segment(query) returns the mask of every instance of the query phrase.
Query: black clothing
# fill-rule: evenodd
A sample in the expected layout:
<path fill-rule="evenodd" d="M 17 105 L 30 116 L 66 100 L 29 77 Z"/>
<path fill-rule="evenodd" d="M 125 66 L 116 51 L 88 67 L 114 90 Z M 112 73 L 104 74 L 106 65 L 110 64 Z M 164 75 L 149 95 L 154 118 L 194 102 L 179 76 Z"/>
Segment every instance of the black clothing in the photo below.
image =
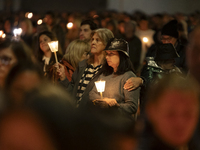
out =
<path fill-rule="evenodd" d="M 129 46 L 129 53 L 130 59 L 133 65 L 135 71 L 137 72 L 139 68 L 140 64 L 141 52 L 142 44 L 139 38 L 134 35 L 133 37 L 129 39 L 125 37 L 122 37 L 128 42 Z"/>
<path fill-rule="evenodd" d="M 177 66 L 183 73 L 187 73 L 188 71 L 187 63 L 186 60 L 185 47 L 179 43 L 178 43 L 176 47 L 175 48 L 180 57 L 176 58 L 175 59 L 175 66 Z M 146 57 L 155 57 L 156 53 L 156 46 L 155 44 L 151 46 L 147 52 Z"/>

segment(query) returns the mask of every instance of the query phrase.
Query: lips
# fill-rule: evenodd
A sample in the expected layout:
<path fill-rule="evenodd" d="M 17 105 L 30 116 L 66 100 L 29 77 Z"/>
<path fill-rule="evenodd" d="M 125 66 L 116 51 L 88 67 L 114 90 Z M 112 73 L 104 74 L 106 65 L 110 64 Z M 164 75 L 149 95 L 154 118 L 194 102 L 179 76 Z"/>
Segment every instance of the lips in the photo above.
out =
<path fill-rule="evenodd" d="M 84 38 L 84 36 L 80 36 L 80 39 L 83 40 Z"/>

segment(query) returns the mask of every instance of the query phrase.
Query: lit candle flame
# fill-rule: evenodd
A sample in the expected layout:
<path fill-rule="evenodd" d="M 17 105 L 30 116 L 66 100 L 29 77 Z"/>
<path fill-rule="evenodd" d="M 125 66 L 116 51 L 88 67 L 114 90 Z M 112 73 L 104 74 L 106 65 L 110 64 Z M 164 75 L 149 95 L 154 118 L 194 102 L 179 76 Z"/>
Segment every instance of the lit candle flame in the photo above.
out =
<path fill-rule="evenodd" d="M 0 36 L 1 38 L 4 33 L 3 30 L 0 30 Z"/>
<path fill-rule="evenodd" d="M 29 20 L 30 19 L 33 17 L 33 13 L 29 13 L 28 16 Z"/>
<path fill-rule="evenodd" d="M 95 84 L 96 87 L 98 92 L 104 92 L 105 88 L 105 81 L 96 81 Z"/>
<path fill-rule="evenodd" d="M 100 92 L 101 98 L 102 100 L 103 98 L 102 92 L 104 92 L 105 88 L 105 81 L 103 81 L 99 80 L 101 81 L 96 81 L 95 84 L 96 87 L 98 92 Z"/>
<path fill-rule="evenodd" d="M 37 22 L 38 25 L 41 25 L 43 23 L 42 19 L 39 19 Z"/>
<path fill-rule="evenodd" d="M 2 38 L 5 38 L 6 36 L 5 32 L 2 36 Z"/>
<path fill-rule="evenodd" d="M 71 22 L 70 21 L 67 25 L 67 28 L 70 29 L 73 27 L 73 23 Z"/>
<path fill-rule="evenodd" d="M 143 42 L 147 43 L 149 41 L 147 37 L 144 37 L 143 40 Z"/>
<path fill-rule="evenodd" d="M 27 12 L 25 15 L 25 17 L 31 19 L 33 17 L 33 13 L 31 12 Z"/>
<path fill-rule="evenodd" d="M 13 32 L 15 36 L 20 36 L 22 32 L 22 29 L 20 28 L 16 28 L 18 29 L 14 29 Z"/>
<path fill-rule="evenodd" d="M 58 51 L 58 41 L 52 41 L 48 43 L 49 46 L 52 52 L 54 52 Z"/>

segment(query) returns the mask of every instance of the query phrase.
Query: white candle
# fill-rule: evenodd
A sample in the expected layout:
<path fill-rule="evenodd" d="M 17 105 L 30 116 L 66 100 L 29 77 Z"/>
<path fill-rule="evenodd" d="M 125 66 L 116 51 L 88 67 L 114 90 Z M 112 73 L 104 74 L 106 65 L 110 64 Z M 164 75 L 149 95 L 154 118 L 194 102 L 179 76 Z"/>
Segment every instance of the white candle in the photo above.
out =
<path fill-rule="evenodd" d="M 49 46 L 52 52 L 54 52 L 58 51 L 58 41 L 52 41 L 48 43 Z"/>
<path fill-rule="evenodd" d="M 102 92 L 104 92 L 105 88 L 105 81 L 96 81 L 95 84 L 96 87 L 98 92 L 100 92 L 101 98 L 102 99 L 103 99 Z"/>
<path fill-rule="evenodd" d="M 143 37 L 143 42 L 146 43 L 149 41 L 147 37 Z"/>
<path fill-rule="evenodd" d="M 69 29 L 72 29 L 73 25 L 72 21 L 71 23 L 70 21 L 67 25 L 68 30 Z"/>
<path fill-rule="evenodd" d="M 58 51 L 58 41 L 52 41 L 48 43 L 49 46 L 51 51 L 54 52 L 55 57 L 56 61 L 56 63 L 58 63 L 57 56 L 56 52 Z"/>
<path fill-rule="evenodd" d="M 38 25 L 41 25 L 43 23 L 42 19 L 39 19 L 37 22 Z"/>

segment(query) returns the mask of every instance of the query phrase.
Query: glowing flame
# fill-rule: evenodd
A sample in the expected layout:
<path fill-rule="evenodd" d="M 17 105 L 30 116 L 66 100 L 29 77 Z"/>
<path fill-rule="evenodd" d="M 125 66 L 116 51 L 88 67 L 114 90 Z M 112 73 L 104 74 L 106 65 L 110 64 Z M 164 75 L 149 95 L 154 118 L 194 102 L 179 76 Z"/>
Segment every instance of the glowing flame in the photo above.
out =
<path fill-rule="evenodd" d="M 2 38 L 5 38 L 6 36 L 5 32 L 2 36 Z"/>
<path fill-rule="evenodd" d="M 25 15 L 25 17 L 31 19 L 33 17 L 33 13 L 31 12 L 27 12 Z"/>
<path fill-rule="evenodd" d="M 104 92 L 105 88 L 105 81 L 96 81 L 95 84 L 96 87 L 98 92 Z"/>
<path fill-rule="evenodd" d="M 52 52 L 54 52 L 58 51 L 58 41 L 52 41 L 48 43 L 49 46 Z"/>
<path fill-rule="evenodd" d="M 30 12 L 28 15 L 28 17 L 30 20 L 33 16 L 33 13 Z"/>
<path fill-rule="evenodd" d="M 39 19 L 37 22 L 38 25 L 41 25 L 43 23 L 42 19 Z"/>
<path fill-rule="evenodd" d="M 15 36 L 20 36 L 22 32 L 22 29 L 20 28 L 16 28 L 18 29 L 14 29 L 13 32 Z"/>
<path fill-rule="evenodd" d="M 143 40 L 143 42 L 147 43 L 149 41 L 147 37 L 144 37 Z"/>
<path fill-rule="evenodd" d="M 71 22 L 70 21 L 67 25 L 67 28 L 70 29 L 73 27 L 73 23 Z"/>
<path fill-rule="evenodd" d="M 1 38 L 4 33 L 3 30 L 0 30 L 0 36 Z"/>

